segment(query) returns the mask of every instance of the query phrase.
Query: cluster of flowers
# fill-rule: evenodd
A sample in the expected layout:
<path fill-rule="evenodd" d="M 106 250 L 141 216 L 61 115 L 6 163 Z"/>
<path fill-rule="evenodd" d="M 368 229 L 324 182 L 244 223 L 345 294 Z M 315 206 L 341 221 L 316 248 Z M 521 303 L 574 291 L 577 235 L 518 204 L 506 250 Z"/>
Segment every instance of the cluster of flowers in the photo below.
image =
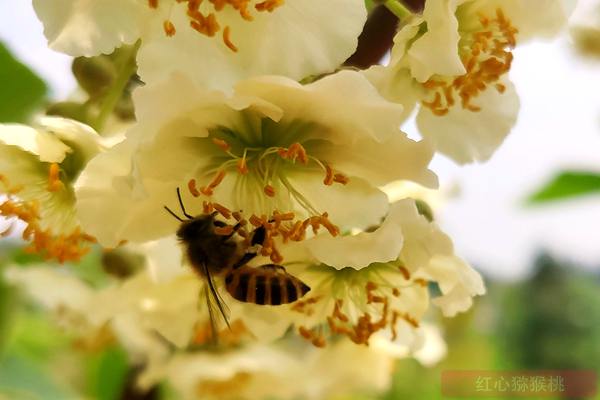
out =
<path fill-rule="evenodd" d="M 562 0 L 427 0 L 422 14 L 411 14 L 396 0 L 384 2 L 401 20 L 388 64 L 358 71 L 340 67 L 354 51 L 367 16 L 364 0 L 49 0 L 32 0 L 52 49 L 74 56 L 95 56 L 129 44 L 143 85 L 133 92 L 136 119 L 120 140 L 107 141 L 87 125 L 64 118 L 42 118 L 37 126 L 9 125 L 0 126 L 0 188 L 6 196 L 0 215 L 25 222 L 23 238 L 31 242 L 30 249 L 53 261 L 77 261 L 97 243 L 110 249 L 133 249 L 145 255 L 146 267 L 98 292 L 57 269 L 10 269 L 7 278 L 35 288 L 33 296 L 77 320 L 78 329 L 108 329 L 147 366 L 139 381 L 145 386 L 169 376 L 186 390 L 223 393 L 251 386 L 253 394 L 287 385 L 260 384 L 285 372 L 303 370 L 292 355 L 298 345 L 265 346 L 292 331 L 315 347 L 326 347 L 339 362 L 341 352 L 352 354 L 355 360 L 373 358 L 389 369 L 389 363 L 359 346 L 384 342 L 414 350 L 422 344 L 423 318 L 432 302 L 448 317 L 469 309 L 473 297 L 485 293 L 481 277 L 455 254 L 452 244 L 420 202 L 409 197 L 391 200 L 381 188 L 397 181 L 409 181 L 434 189 L 438 178 L 427 168 L 436 151 L 462 163 L 488 160 L 515 124 L 520 103 L 508 76 L 515 46 L 533 36 L 550 37 L 563 26 L 572 5 Z M 295 303 L 272 306 L 237 301 L 226 292 L 224 280 L 214 280 L 228 310 L 231 327 L 220 332 L 221 343 L 232 344 L 233 354 L 192 353 L 211 337 L 208 310 L 197 298 L 208 281 L 196 275 L 174 238 L 181 223 L 165 207 L 195 216 L 215 213 L 221 234 L 246 237 L 259 226 L 267 233 L 249 267 L 275 263 L 311 289 Z M 416 108 L 420 140 L 411 140 L 400 128 Z M 360 385 L 374 370 L 349 368 L 344 379 Z M 318 363 L 319 353 L 305 351 L 306 362 Z M 173 346 L 189 352 L 173 352 Z M 176 190 L 181 189 L 181 206 Z"/>

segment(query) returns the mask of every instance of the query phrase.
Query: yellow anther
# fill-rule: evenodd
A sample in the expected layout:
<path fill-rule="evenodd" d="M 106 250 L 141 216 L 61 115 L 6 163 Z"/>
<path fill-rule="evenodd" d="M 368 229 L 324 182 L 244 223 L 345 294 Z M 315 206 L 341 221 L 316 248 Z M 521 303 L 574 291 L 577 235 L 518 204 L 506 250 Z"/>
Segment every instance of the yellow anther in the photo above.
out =
<path fill-rule="evenodd" d="M 264 1 L 255 5 L 255 9 L 258 11 L 265 11 L 272 12 L 278 7 L 284 4 L 284 0 L 266 0 Z"/>
<path fill-rule="evenodd" d="M 48 181 L 48 185 L 47 190 L 51 192 L 56 192 L 60 190 L 64 187 L 63 183 L 60 180 L 60 166 L 56 163 L 51 163 L 49 170 Z"/>
<path fill-rule="evenodd" d="M 202 188 L 200 190 L 201 193 L 208 196 L 212 196 L 214 192 L 214 190 L 223 180 L 226 174 L 226 172 L 222 170 L 219 170 L 209 185 Z"/>
<path fill-rule="evenodd" d="M 228 48 L 234 52 L 238 52 L 238 49 L 233 43 L 231 40 L 231 36 L 230 27 L 226 26 L 223 31 L 223 41 Z"/>
<path fill-rule="evenodd" d="M 272 197 L 274 197 L 276 193 L 274 187 L 270 185 L 266 185 L 264 188 L 264 192 L 267 196 Z"/>
<path fill-rule="evenodd" d="M 163 23 L 163 29 L 166 35 L 166 36 L 171 37 L 175 35 L 176 31 L 176 29 L 173 23 L 169 20 L 165 20 Z"/>
<path fill-rule="evenodd" d="M 243 175 L 248 174 L 249 170 L 247 164 L 246 158 L 244 157 L 237 160 L 237 168 L 239 173 Z"/>
<path fill-rule="evenodd" d="M 191 194 L 195 197 L 199 197 L 201 194 L 199 190 L 197 189 L 196 185 L 196 181 L 195 179 L 191 179 L 188 183 L 188 188 Z"/>

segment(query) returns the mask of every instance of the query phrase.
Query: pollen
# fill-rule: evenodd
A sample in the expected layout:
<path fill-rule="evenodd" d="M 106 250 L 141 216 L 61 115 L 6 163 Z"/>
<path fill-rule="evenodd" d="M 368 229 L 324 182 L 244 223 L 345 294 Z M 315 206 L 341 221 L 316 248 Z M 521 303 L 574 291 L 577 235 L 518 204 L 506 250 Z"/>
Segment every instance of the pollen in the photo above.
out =
<path fill-rule="evenodd" d="M 176 31 L 176 29 L 173 23 L 169 20 L 165 20 L 163 23 L 163 29 L 166 35 L 166 36 L 171 37 L 175 35 Z"/>
<path fill-rule="evenodd" d="M 252 0 L 176 0 L 176 3 L 184 3 L 186 8 L 186 14 L 188 18 L 190 28 L 203 35 L 212 38 L 222 29 L 217 15 L 228 7 L 236 11 L 242 21 L 253 21 L 254 17 L 250 10 Z M 284 0 L 265 0 L 254 5 L 255 12 L 262 13 L 266 12 L 271 13 L 284 4 Z M 224 45 L 231 51 L 235 53 L 238 52 L 238 48 L 231 39 L 231 26 L 225 26 L 222 31 L 222 40 Z M 177 31 L 175 25 L 168 19 L 163 22 L 163 29 L 166 36 L 171 37 L 175 35 Z M 159 0 L 148 0 L 148 6 L 152 9 L 159 9 Z"/>
<path fill-rule="evenodd" d="M 435 77 L 425 82 L 423 86 L 432 96 L 431 100 L 421 102 L 423 106 L 430 109 L 434 115 L 441 116 L 447 115 L 451 108 L 459 103 L 463 109 L 473 112 L 481 112 L 481 107 L 473 103 L 475 99 L 491 86 L 500 93 L 505 93 L 506 86 L 498 82 L 510 70 L 513 59 L 512 51 L 516 45 L 516 38 L 518 31 L 505 16 L 503 12 L 499 7 L 494 18 L 483 15 L 479 16 L 480 29 L 464 36 L 460 44 L 462 56 L 461 57 L 466 73 L 455 78 Z"/>
<path fill-rule="evenodd" d="M 266 185 L 264 188 L 264 192 L 267 196 L 271 197 L 275 197 L 275 193 L 276 194 L 274 187 L 270 185 Z"/>
<path fill-rule="evenodd" d="M 68 261 L 78 261 L 86 254 L 90 251 L 90 245 L 96 242 L 95 238 L 84 233 L 78 228 L 69 233 L 54 234 L 50 229 L 43 229 L 40 225 L 40 215 L 39 204 L 34 201 L 25 201 L 12 199 L 9 194 L 9 199 L 0 204 L 0 215 L 6 218 L 15 218 L 27 224 L 22 234 L 23 239 L 30 242 L 29 246 L 25 250 L 26 252 L 39 254 L 47 260 L 56 260 L 61 263 Z M 2 232 L 2 236 L 10 234 L 13 226 L 12 223 L 8 229 Z M 6 179 L 2 179 L 2 183 L 7 184 Z"/>
<path fill-rule="evenodd" d="M 418 328 L 420 324 L 419 319 L 405 311 L 401 310 L 400 295 L 401 290 L 408 287 L 426 289 L 421 287 L 417 280 L 406 280 L 400 287 L 381 279 L 381 275 L 376 270 L 372 275 L 375 280 L 367 280 L 361 290 L 355 283 L 345 283 L 334 276 L 335 283 L 330 287 L 314 288 L 315 292 L 321 290 L 326 296 L 310 297 L 299 302 L 292 307 L 292 311 L 305 315 L 314 320 L 317 313 L 322 319 L 322 325 L 326 325 L 329 330 L 328 340 L 340 335 L 347 336 L 353 343 L 368 345 L 371 337 L 376 333 L 382 331 L 389 331 L 392 337 L 396 340 L 398 323 L 404 321 L 413 328 Z M 304 328 L 299 330 L 299 335 L 314 344 L 313 340 L 317 337 L 325 337 L 320 332 L 318 336 L 316 331 Z M 337 292 L 341 287 L 347 287 L 346 292 Z M 328 278 L 323 282 L 331 282 Z M 399 270 L 397 274 L 404 275 Z"/>

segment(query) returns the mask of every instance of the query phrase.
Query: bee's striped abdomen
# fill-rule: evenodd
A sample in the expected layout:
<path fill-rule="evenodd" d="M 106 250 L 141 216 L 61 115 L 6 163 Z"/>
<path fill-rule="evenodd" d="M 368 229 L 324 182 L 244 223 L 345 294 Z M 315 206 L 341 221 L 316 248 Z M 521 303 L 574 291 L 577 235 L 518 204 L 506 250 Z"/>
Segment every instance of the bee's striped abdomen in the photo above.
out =
<path fill-rule="evenodd" d="M 304 296 L 310 289 L 307 285 L 287 272 L 284 267 L 273 264 L 267 264 L 257 267 L 243 266 L 228 273 L 225 280 L 227 290 L 231 296 L 240 301 L 262 305 L 276 305 L 287 304 L 295 301 Z"/>

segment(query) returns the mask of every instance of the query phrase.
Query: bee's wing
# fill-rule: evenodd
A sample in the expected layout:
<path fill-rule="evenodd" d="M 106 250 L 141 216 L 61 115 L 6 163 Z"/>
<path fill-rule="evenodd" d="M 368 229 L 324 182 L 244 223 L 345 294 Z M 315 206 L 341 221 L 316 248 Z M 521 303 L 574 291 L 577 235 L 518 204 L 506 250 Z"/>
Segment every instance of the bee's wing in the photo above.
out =
<path fill-rule="evenodd" d="M 218 338 L 218 319 L 216 310 L 217 308 L 223 320 L 229 329 L 231 329 L 228 316 L 229 312 L 228 308 L 219 294 L 214 283 L 212 276 L 207 266 L 203 264 L 203 267 L 207 283 L 204 287 L 204 294 L 206 299 L 206 303 L 209 314 L 210 324 L 211 322 L 212 338 L 216 341 Z"/>

